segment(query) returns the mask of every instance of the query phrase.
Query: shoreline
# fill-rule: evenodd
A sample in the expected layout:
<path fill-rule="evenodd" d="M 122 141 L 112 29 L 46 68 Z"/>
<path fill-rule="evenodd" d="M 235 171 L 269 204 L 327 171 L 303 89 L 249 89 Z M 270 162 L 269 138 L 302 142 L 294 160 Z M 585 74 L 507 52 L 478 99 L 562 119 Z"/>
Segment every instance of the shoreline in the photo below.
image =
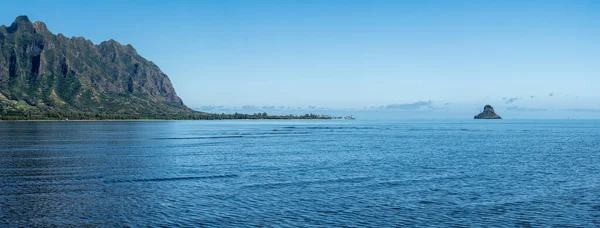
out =
<path fill-rule="evenodd" d="M 328 121 L 345 120 L 343 119 L 200 119 L 196 120 L 192 119 L 126 119 L 104 120 L 93 120 L 88 120 L 0 120 L 0 123 L 11 122 L 127 122 L 132 121 L 130 122 L 147 121 L 243 121 L 248 120 L 252 121 L 267 120 L 282 120 L 286 121 L 299 120 L 305 121 L 316 120 L 323 120 Z"/>

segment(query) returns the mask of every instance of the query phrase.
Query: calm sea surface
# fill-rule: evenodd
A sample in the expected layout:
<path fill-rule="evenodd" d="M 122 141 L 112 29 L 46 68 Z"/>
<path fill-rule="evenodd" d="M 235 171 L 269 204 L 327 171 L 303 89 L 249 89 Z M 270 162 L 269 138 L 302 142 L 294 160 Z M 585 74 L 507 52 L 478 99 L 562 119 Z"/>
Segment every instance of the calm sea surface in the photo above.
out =
<path fill-rule="evenodd" d="M 144 121 L 122 122 L 0 122 L 0 226 L 273 226 L 365 226 L 376 227 L 399 226 L 579 226 L 600 227 L 600 121 L 567 120 L 435 121 L 358 121 Z"/>

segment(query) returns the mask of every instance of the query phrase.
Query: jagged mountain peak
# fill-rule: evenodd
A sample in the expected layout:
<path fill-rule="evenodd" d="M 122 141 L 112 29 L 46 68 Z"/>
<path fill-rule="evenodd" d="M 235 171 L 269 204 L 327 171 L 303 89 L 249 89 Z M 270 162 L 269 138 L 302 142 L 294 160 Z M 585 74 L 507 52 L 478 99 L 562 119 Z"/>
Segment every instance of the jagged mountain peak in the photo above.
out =
<path fill-rule="evenodd" d="M 13 33 L 19 31 L 30 32 L 34 32 L 35 30 L 32 23 L 27 16 L 21 15 L 23 16 L 18 16 L 11 25 L 11 26 L 8 27 L 7 30 L 9 33 Z"/>
<path fill-rule="evenodd" d="M 33 23 L 33 26 L 36 31 L 36 32 L 41 33 L 50 33 L 50 32 L 45 23 L 40 21 L 37 21 Z"/>
<path fill-rule="evenodd" d="M 32 23 L 29 18 L 28 16 L 24 15 L 20 15 L 19 17 L 18 15 L 13 23 L 14 25 L 14 23 L 21 24 L 32 24 Z"/>

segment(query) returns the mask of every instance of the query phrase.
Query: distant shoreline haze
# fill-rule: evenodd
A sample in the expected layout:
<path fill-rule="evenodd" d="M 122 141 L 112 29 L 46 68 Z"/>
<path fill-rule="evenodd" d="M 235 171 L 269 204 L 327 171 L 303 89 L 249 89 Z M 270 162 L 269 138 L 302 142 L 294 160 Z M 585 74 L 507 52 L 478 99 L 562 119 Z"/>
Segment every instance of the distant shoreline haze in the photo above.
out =
<path fill-rule="evenodd" d="M 247 105 L 251 107 L 241 108 L 244 106 L 233 107 L 229 107 L 217 105 L 205 107 L 194 108 L 194 110 L 216 113 L 260 113 L 265 112 L 276 115 L 287 114 L 291 114 L 300 115 L 304 113 L 308 113 L 323 114 L 335 116 L 345 116 L 352 115 L 361 120 L 382 120 L 405 119 L 471 119 L 482 110 L 484 104 L 478 105 L 471 105 L 455 104 L 453 107 L 445 109 L 441 108 L 435 109 L 387 109 L 379 107 L 355 108 L 330 108 L 324 107 L 312 108 L 302 107 L 266 108 L 256 105 Z M 562 109 L 549 107 L 545 108 L 524 107 L 516 105 L 494 105 L 495 111 L 505 119 L 600 119 L 600 109 L 589 109 L 567 108 Z"/>

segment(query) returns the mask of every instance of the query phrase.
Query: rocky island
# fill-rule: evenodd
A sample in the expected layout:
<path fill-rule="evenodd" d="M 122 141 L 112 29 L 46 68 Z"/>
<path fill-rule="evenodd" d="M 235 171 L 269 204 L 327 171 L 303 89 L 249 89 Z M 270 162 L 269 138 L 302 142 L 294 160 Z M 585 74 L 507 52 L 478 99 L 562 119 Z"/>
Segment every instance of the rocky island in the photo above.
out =
<path fill-rule="evenodd" d="M 494 108 L 490 105 L 485 105 L 484 108 L 483 112 L 475 116 L 474 115 L 474 119 L 502 119 L 500 116 L 495 113 Z"/>
<path fill-rule="evenodd" d="M 0 25 L 0 120 L 77 119 L 256 119 L 331 119 L 331 117 L 318 115 L 284 116 L 272 116 L 265 113 L 257 114 L 215 114 L 195 111 L 187 107 L 178 96 L 168 76 L 155 64 L 139 55 L 132 45 L 123 45 L 113 39 L 96 44 L 82 37 L 69 38 L 61 34 L 55 35 L 41 22 L 32 23 L 27 16 L 19 16 L 10 26 Z"/>

